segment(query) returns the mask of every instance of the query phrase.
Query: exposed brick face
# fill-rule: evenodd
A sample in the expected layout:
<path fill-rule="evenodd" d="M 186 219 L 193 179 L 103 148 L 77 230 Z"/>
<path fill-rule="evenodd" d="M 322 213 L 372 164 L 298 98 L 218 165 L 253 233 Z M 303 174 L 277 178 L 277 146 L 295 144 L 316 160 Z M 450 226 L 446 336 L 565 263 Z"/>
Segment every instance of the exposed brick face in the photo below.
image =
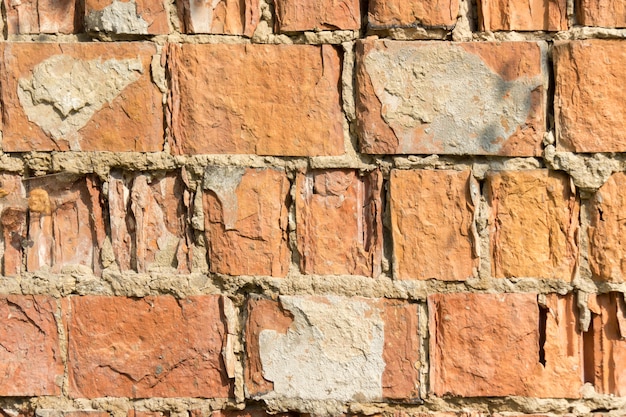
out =
<path fill-rule="evenodd" d="M 149 34 L 153 35 L 169 33 L 168 14 L 163 0 L 138 0 L 128 1 L 106 0 L 85 0 L 85 15 L 84 19 L 85 23 L 85 30 L 95 32 L 104 32 L 116 34 Z M 121 16 L 116 19 L 112 19 L 111 16 Z"/>
<path fill-rule="evenodd" d="M 520 1 L 492 0 L 480 0 L 477 2 L 479 13 L 479 18 L 481 30 L 497 31 L 502 30 L 537 31 L 536 30 L 554 31 L 567 30 L 567 0 L 524 0 Z"/>
<path fill-rule="evenodd" d="M 330 0 L 318 1 L 320 0 L 307 0 L 303 1 L 289 0 L 278 0 L 276 3 L 277 29 L 282 32 L 290 32 L 312 30 L 333 30 L 337 29 L 350 30 L 357 30 L 361 28 L 360 8 L 359 0 L 342 0 L 338 2 Z"/>
<path fill-rule="evenodd" d="M 438 0 L 434 1 L 422 0 L 411 1 L 395 0 L 388 1 L 382 0 L 371 0 L 369 4 L 368 22 L 370 27 L 375 28 L 404 27 L 411 27 L 417 24 L 427 27 L 453 27 L 457 19 L 459 8 L 459 4 L 457 0 Z"/>
<path fill-rule="evenodd" d="M 587 26 L 596 26 L 612 28 L 622 28 L 626 27 L 626 6 L 623 2 L 615 1 L 607 2 L 599 0 L 577 0 L 576 5 L 577 17 L 580 24 Z"/>
<path fill-rule="evenodd" d="M 3 0 L 6 11 L 6 28 L 9 34 L 17 34 L 60 33 L 67 34 L 74 33 L 80 30 L 82 21 L 78 15 L 78 9 L 75 0 L 33 0 L 19 1 Z"/>
<path fill-rule="evenodd" d="M 183 29 L 186 33 L 197 34 L 227 34 L 252 36 L 260 20 L 260 5 L 258 0 L 221 0 L 209 2 L 200 2 L 192 0 L 183 0 L 175 2 L 177 3 L 179 15 L 183 25 Z"/>

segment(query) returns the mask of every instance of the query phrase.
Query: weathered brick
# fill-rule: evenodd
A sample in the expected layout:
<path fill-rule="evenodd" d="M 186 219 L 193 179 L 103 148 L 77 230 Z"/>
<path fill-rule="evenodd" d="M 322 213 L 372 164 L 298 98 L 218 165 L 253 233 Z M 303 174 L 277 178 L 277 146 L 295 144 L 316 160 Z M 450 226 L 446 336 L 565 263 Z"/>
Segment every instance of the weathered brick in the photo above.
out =
<path fill-rule="evenodd" d="M 472 197 L 471 187 L 475 194 L 479 192 L 478 185 L 469 171 L 397 170 L 391 172 L 390 185 L 390 199 L 393 252 L 394 278 L 403 279 L 417 279 L 464 280 L 476 275 L 478 262 L 474 246 L 476 245 L 474 219 L 475 201 L 479 196 Z"/>
<path fill-rule="evenodd" d="M 26 196 L 25 188 L 20 175 L 8 173 L 0 173 L 0 225 L 2 229 L 2 234 L 0 238 L 2 242 L 2 275 L 6 276 L 19 275 L 22 270 L 23 249 L 22 245 L 26 238 L 27 232 L 27 209 L 24 203 Z"/>
<path fill-rule="evenodd" d="M 382 238 L 382 204 L 381 200 L 382 184 L 382 174 L 377 170 L 360 178 L 354 170 L 323 170 L 297 175 L 296 213 L 298 248 L 301 260 L 300 264 L 302 272 L 306 274 L 344 274 L 376 276 L 381 272 Z"/>
<path fill-rule="evenodd" d="M 548 75 L 546 63 L 546 44 L 542 42 L 515 42 L 495 43 L 405 42 L 382 40 L 357 41 L 357 128 L 361 142 L 361 151 L 372 154 L 396 154 L 419 153 L 531 156 L 541 154 L 541 144 L 545 130 L 546 95 Z"/>
<path fill-rule="evenodd" d="M 282 277 L 287 274 L 290 262 L 290 255 L 287 240 L 288 217 L 286 202 L 289 186 L 289 182 L 284 171 L 269 169 L 253 169 L 211 166 L 205 172 L 203 201 L 205 220 L 205 232 L 208 244 L 208 258 L 211 272 L 233 275 L 268 275 Z"/>
<path fill-rule="evenodd" d="M 127 413 L 127 417 L 169 417 L 170 413 L 168 412 L 150 411 L 143 411 L 134 409 L 130 409 Z"/>
<path fill-rule="evenodd" d="M 568 26 L 567 21 L 567 0 L 520 0 L 513 1 L 501 0 L 480 0 L 477 2 L 479 14 L 479 21 L 480 29 L 484 31 L 514 30 L 525 31 L 554 31 L 567 30 Z"/>
<path fill-rule="evenodd" d="M 226 374 L 222 354 L 225 344 L 227 328 L 223 318 L 222 298 L 218 296 L 195 296 L 179 300 L 169 296 L 160 296 L 135 299 L 120 297 L 84 296 L 65 299 L 65 324 L 68 336 L 69 395 L 73 398 L 85 397 L 92 398 L 108 396 L 137 398 L 156 397 L 186 397 L 223 398 L 231 396 L 231 384 Z"/>
<path fill-rule="evenodd" d="M 606 281 L 614 281 L 623 282 L 626 278 L 626 241 L 623 236 L 622 230 L 623 220 L 626 216 L 626 197 L 623 192 L 626 186 L 626 174 L 620 172 L 612 175 L 598 191 L 592 201 L 589 214 L 590 220 L 590 225 L 588 229 L 589 239 L 589 264 L 595 279 Z"/>
<path fill-rule="evenodd" d="M 431 390 L 435 395 L 480 396 L 500 396 L 517 395 L 544 398 L 578 398 L 582 387 L 581 358 L 582 339 L 577 329 L 576 304 L 572 296 L 546 295 L 544 307 L 539 307 L 536 294 L 435 294 L 428 297 L 430 340 L 430 370 Z"/>
<path fill-rule="evenodd" d="M 544 170 L 532 170 L 530 171 L 506 171 L 489 173 L 487 179 L 488 202 L 491 208 L 490 221 L 491 229 L 490 233 L 492 264 L 492 275 L 498 278 L 515 277 L 529 277 L 570 281 L 573 277 L 578 260 L 577 236 L 579 229 L 579 200 L 569 178 L 563 173 Z"/>
<path fill-rule="evenodd" d="M 109 179 L 108 196 L 112 245 L 116 260 L 121 270 L 135 270 L 139 272 L 145 272 L 158 267 L 174 267 L 180 272 L 189 272 L 191 261 L 190 236 L 188 218 L 190 198 L 179 172 L 160 172 L 147 174 L 143 173 L 113 172 Z"/>
<path fill-rule="evenodd" d="M 402 301 L 328 296 L 281 296 L 278 301 L 254 297 L 249 300 L 247 308 L 245 385 L 251 398 L 297 398 L 301 400 L 376 401 L 389 399 L 409 401 L 418 397 L 418 384 L 419 338 L 417 306 Z"/>
<path fill-rule="evenodd" d="M 61 394 L 61 385 L 64 371 L 59 342 L 56 314 L 57 306 L 53 298 L 45 296 L 33 296 L 9 295 L 0 297 L 0 396 L 22 396 L 55 395 Z"/>
<path fill-rule="evenodd" d="M 183 24 L 183 28 L 186 33 L 228 34 L 239 35 L 252 36 L 260 20 L 260 4 L 258 0 L 230 0 L 204 1 L 200 2 L 192 0 L 182 0 L 176 2 L 178 7 L 179 16 Z"/>
<path fill-rule="evenodd" d="M 64 266 L 83 265 L 98 273 L 100 269 L 100 249 L 105 237 L 105 228 L 102 211 L 100 190 L 94 177 L 70 177 L 65 178 L 52 176 L 39 179 L 31 179 L 28 183 L 29 192 L 28 197 L 29 216 L 28 231 L 28 249 L 26 250 L 27 270 L 31 272 L 44 268 L 51 268 L 53 272 L 59 272 Z"/>
<path fill-rule="evenodd" d="M 81 30 L 81 19 L 78 13 L 77 4 L 76 0 L 4 0 L 4 5 L 6 12 L 6 26 L 8 34 L 19 34 L 58 33 L 67 34 L 74 33 Z"/>
<path fill-rule="evenodd" d="M 169 46 L 169 68 L 173 82 L 172 117 L 174 135 L 173 152 L 181 154 L 233 153 L 292 156 L 335 155 L 344 153 L 344 140 L 342 126 L 343 116 L 340 105 L 339 83 L 340 71 L 340 57 L 337 50 L 329 45 L 316 46 L 306 45 L 201 45 L 185 44 Z"/>
<path fill-rule="evenodd" d="M 247 408 L 243 410 L 228 410 L 215 411 L 210 414 L 210 417 L 268 417 L 272 416 L 281 417 L 297 417 L 302 415 L 298 413 L 283 413 L 271 414 L 267 411 L 262 409 Z"/>
<path fill-rule="evenodd" d="M 115 34 L 169 34 L 168 15 L 164 0 L 85 0 L 84 6 L 85 10 L 84 25 L 86 30 L 92 32 L 103 32 Z"/>
<path fill-rule="evenodd" d="M 610 1 L 610 2 L 599 0 L 577 0 L 575 9 L 577 13 L 578 23 L 587 26 L 595 26 L 615 28 L 621 28 L 626 27 L 626 4 L 621 1 Z"/>
<path fill-rule="evenodd" d="M 623 133 L 626 129 L 626 107 L 620 89 L 614 86 L 626 83 L 626 42 L 619 40 L 583 40 L 585 41 L 556 42 L 554 49 L 555 81 L 555 115 L 557 139 L 557 149 L 562 151 L 583 152 L 626 152 L 626 138 Z"/>
<path fill-rule="evenodd" d="M 99 151 L 162 151 L 164 139 L 162 94 L 151 79 L 151 62 L 157 47 L 148 43 L 102 43 L 88 42 L 68 44 L 38 43 L 6 43 L 1 45 L 0 76 L 3 118 L 3 150 L 11 152 L 65 150 Z"/>
<path fill-rule="evenodd" d="M 368 23 L 371 28 L 415 27 L 417 25 L 421 25 L 427 27 L 435 27 L 452 28 L 456 23 L 459 10 L 459 4 L 458 0 L 416 0 L 412 1 L 396 0 L 369 0 Z"/>
<path fill-rule="evenodd" d="M 359 0 L 342 0 L 338 1 L 332 0 L 306 0 L 302 1 L 294 0 L 276 0 L 275 4 L 276 10 L 276 26 L 278 31 L 285 32 L 289 32 L 313 30 L 357 30 L 361 28 L 360 7 Z"/>

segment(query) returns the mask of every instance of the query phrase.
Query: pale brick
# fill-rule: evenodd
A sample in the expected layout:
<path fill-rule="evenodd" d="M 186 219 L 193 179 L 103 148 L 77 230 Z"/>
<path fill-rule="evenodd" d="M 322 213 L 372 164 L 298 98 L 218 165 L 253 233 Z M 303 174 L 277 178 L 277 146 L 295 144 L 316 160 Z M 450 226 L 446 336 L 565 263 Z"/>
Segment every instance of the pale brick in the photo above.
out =
<path fill-rule="evenodd" d="M 156 51 L 155 45 L 141 42 L 108 43 L 86 42 L 69 44 L 41 43 L 4 43 L 0 49 L 3 57 L 0 61 L 3 111 L 3 132 L 2 147 L 5 152 L 52 151 L 162 151 L 164 139 L 162 94 L 152 81 L 151 63 Z"/>
<path fill-rule="evenodd" d="M 78 14 L 77 0 L 3 0 L 6 13 L 6 29 L 9 34 L 35 34 L 42 33 L 51 34 L 55 33 L 68 34 L 77 32 L 81 30 L 81 20 Z"/>
<path fill-rule="evenodd" d="M 0 173 L 0 209 L 0 223 L 2 230 L 2 275 L 7 276 L 19 275 L 22 272 L 23 244 L 26 240 L 27 232 L 27 210 L 24 203 L 26 196 L 25 188 L 20 175 L 8 173 Z"/>
<path fill-rule="evenodd" d="M 276 10 L 276 25 L 278 30 L 282 32 L 289 32 L 313 30 L 357 30 L 361 28 L 360 7 L 359 0 L 303 0 L 278 0 L 275 2 Z"/>
<path fill-rule="evenodd" d="M 306 274 L 344 274 L 374 276 L 380 275 L 382 248 L 382 204 L 381 200 L 382 176 L 377 170 L 360 178 L 354 170 L 326 170 L 297 175 L 296 209 L 297 234 L 301 271 Z"/>
<path fill-rule="evenodd" d="M 554 294 L 546 295 L 546 306 L 540 310 L 536 294 L 435 294 L 428 297 L 430 340 L 430 370 L 431 390 L 435 395 L 478 396 L 502 396 L 515 395 L 544 398 L 578 398 L 582 387 L 581 356 L 582 339 L 577 329 L 577 318 L 575 312 L 575 302 L 572 296 L 563 297 Z"/>
<path fill-rule="evenodd" d="M 210 1 L 181 0 L 176 2 L 178 7 L 179 16 L 183 24 L 183 28 L 186 33 L 196 33 L 244 35 L 250 37 L 253 35 L 260 19 L 260 4 L 258 0 L 224 0 Z"/>
<path fill-rule="evenodd" d="M 577 237 L 579 229 L 579 200 L 569 178 L 563 173 L 544 170 L 532 170 L 530 171 L 506 171 L 489 173 L 487 179 L 487 198 L 491 208 L 490 221 L 491 228 L 490 232 L 492 267 L 492 275 L 498 278 L 519 277 L 528 277 L 569 281 L 573 278 L 578 261 Z"/>
<path fill-rule="evenodd" d="M 480 29 L 484 31 L 516 30 L 517 31 L 554 31 L 567 30 L 568 26 L 567 21 L 567 0 L 518 0 L 514 1 L 502 0 L 480 0 L 477 2 L 479 14 L 479 21 Z"/>
<path fill-rule="evenodd" d="M 205 231 L 208 247 L 208 259 L 211 272 L 233 275 L 267 275 L 282 277 L 287 274 L 290 262 L 290 255 L 287 243 L 287 232 L 288 224 L 286 200 L 289 189 L 289 182 L 284 171 L 269 169 L 253 169 L 211 166 L 205 172 L 203 201 L 204 207 Z"/>
<path fill-rule="evenodd" d="M 331 45 L 209 45 L 170 45 L 169 52 L 169 66 L 173 83 L 172 114 L 174 135 L 173 152 L 181 154 L 210 154 L 233 153 L 292 156 L 337 155 L 344 153 L 343 116 L 340 105 L 339 82 L 341 69 L 339 52 Z"/>
<path fill-rule="evenodd" d="M 103 32 L 115 34 L 169 34 L 168 13 L 165 6 L 166 2 L 161 0 L 86 0 L 84 6 L 85 10 L 84 23 L 86 30 L 92 32 Z"/>
<path fill-rule="evenodd" d="M 456 23 L 459 10 L 459 4 L 458 0 L 414 0 L 410 1 L 400 0 L 369 0 L 368 22 L 370 27 L 375 29 L 380 28 L 413 27 L 417 25 L 428 27 L 435 27 L 452 28 Z"/>
<path fill-rule="evenodd" d="M 622 28 L 626 27 L 626 4 L 622 1 L 588 0 L 577 0 L 575 9 L 577 13 L 578 23 L 587 26 L 594 26 L 614 28 Z"/>
<path fill-rule="evenodd" d="M 541 144 L 545 130 L 546 94 L 548 83 L 546 59 L 547 44 L 541 42 L 471 43 L 429 42 L 406 42 L 382 40 L 366 40 L 357 42 L 357 130 L 359 134 L 361 152 L 373 154 L 465 154 L 523 156 L 541 155 Z"/>
<path fill-rule="evenodd" d="M 616 40 L 582 40 L 584 41 L 556 42 L 554 50 L 555 80 L 555 115 L 558 150 L 576 152 L 626 152 L 626 106 L 621 89 L 615 87 L 626 83 L 626 41 Z"/>
<path fill-rule="evenodd" d="M 464 280 L 476 275 L 478 264 L 475 247 L 478 243 L 474 223 L 475 201 L 479 192 L 478 183 L 471 177 L 471 171 L 397 170 L 391 172 L 390 185 L 390 198 L 393 251 L 394 277 L 400 279 L 417 279 Z"/>
<path fill-rule="evenodd" d="M 227 328 L 223 318 L 223 302 L 219 296 L 194 296 L 179 300 L 169 296 L 148 297 L 139 299 L 120 297 L 84 296 L 65 299 L 65 324 L 68 336 L 69 395 L 73 398 L 94 398 L 107 396 L 136 398 L 159 397 L 188 397 L 225 398 L 231 396 L 231 384 L 226 374 L 222 354 L 225 344 Z"/>

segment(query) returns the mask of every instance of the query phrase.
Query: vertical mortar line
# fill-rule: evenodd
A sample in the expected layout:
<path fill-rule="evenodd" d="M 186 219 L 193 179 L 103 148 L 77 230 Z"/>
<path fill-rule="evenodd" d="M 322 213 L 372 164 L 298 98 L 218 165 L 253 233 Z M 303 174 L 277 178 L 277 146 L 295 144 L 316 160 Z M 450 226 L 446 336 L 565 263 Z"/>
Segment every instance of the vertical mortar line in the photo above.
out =
<path fill-rule="evenodd" d="M 547 47 L 545 63 L 548 80 L 548 87 L 546 93 L 546 109 L 545 130 L 548 135 L 551 131 L 556 142 L 555 117 L 555 109 L 554 104 L 555 96 L 556 76 L 553 57 L 554 41 L 552 40 L 546 40 Z M 544 159 L 544 165 L 545 163 L 545 157 Z"/>
<path fill-rule="evenodd" d="M 381 275 L 390 278 L 392 282 L 396 282 L 395 271 L 396 267 L 394 258 L 393 245 L 393 234 L 391 208 L 391 194 L 390 180 L 391 170 L 382 170 L 383 180 L 381 190 L 381 219 L 382 223 L 381 250 Z"/>
<path fill-rule="evenodd" d="M 284 279 L 288 279 L 288 277 L 301 274 L 300 266 L 302 254 L 300 254 L 298 244 L 296 203 L 297 199 L 298 187 L 297 176 L 300 174 L 306 177 L 305 181 L 307 187 L 309 181 L 312 181 L 309 163 L 307 163 L 306 172 L 301 173 L 296 170 L 289 170 L 285 168 L 287 179 L 289 182 L 289 191 L 286 196 L 285 204 L 287 208 L 288 218 L 287 243 L 290 253 L 290 263 L 287 275 Z"/>
<path fill-rule="evenodd" d="M 491 259 L 492 255 L 491 250 L 491 222 L 490 218 L 491 214 L 491 208 L 486 198 L 488 190 L 486 189 L 487 185 L 485 178 L 476 178 L 480 194 L 479 197 L 479 203 L 476 208 L 476 214 L 474 219 L 479 237 L 480 253 L 479 260 L 478 277 L 481 287 L 488 285 L 494 279 L 493 275 Z"/>
<path fill-rule="evenodd" d="M 596 285 L 593 279 L 589 263 L 589 255 L 590 245 L 588 233 L 589 228 L 590 210 L 593 210 L 591 200 L 592 196 L 584 193 L 579 193 L 580 201 L 578 248 L 579 253 L 578 256 L 577 270 L 573 282 L 575 288 L 587 292 L 595 292 Z"/>
<path fill-rule="evenodd" d="M 59 348 L 64 369 L 63 380 L 61 386 L 61 394 L 69 398 L 69 354 L 68 350 L 69 344 L 69 323 L 66 322 L 65 318 L 69 319 L 72 313 L 71 309 L 70 296 L 66 296 L 56 300 L 57 310 L 55 317 L 57 320 L 57 325 L 59 341 Z M 64 311 L 64 306 L 66 307 L 67 311 Z M 67 324 L 67 330 L 65 326 Z"/>
<path fill-rule="evenodd" d="M 571 29 L 573 26 L 578 24 L 578 20 L 576 14 L 577 5 L 575 4 L 577 0 L 566 0 L 567 20 L 568 24 L 568 28 Z"/>
<path fill-rule="evenodd" d="M 6 6 L 6 4 L 3 0 L 0 4 L 1 21 L 2 31 L 3 40 L 8 40 L 8 12 Z"/>
<path fill-rule="evenodd" d="M 349 41 L 341 44 L 343 51 L 340 62 L 341 66 L 340 104 L 343 111 L 344 117 L 342 122 L 344 133 L 344 147 L 346 156 L 362 160 L 363 158 L 359 151 L 359 140 L 356 127 L 356 64 L 355 41 Z"/>
<path fill-rule="evenodd" d="M 420 352 L 419 380 L 420 386 L 419 391 L 421 400 L 427 398 L 430 388 L 429 384 L 430 384 L 429 374 L 430 368 L 430 355 L 429 346 L 430 340 L 429 327 L 429 318 L 427 300 L 426 299 L 418 304 L 418 326 L 419 330 Z"/>

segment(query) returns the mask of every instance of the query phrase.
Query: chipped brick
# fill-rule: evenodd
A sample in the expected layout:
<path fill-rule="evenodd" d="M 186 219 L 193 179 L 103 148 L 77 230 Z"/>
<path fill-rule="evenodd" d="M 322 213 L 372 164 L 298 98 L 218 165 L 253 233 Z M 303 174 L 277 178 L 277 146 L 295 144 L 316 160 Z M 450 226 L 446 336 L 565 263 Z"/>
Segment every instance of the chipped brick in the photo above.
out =
<path fill-rule="evenodd" d="M 183 24 L 184 29 L 186 33 L 205 33 L 252 36 L 259 22 L 261 12 L 260 5 L 258 0 L 229 0 L 205 1 L 201 2 L 192 0 L 182 0 L 176 2 L 178 6 L 178 14 Z"/>
<path fill-rule="evenodd" d="M 456 23 L 459 10 L 459 4 L 458 0 L 415 0 L 411 1 L 397 0 L 369 0 L 368 23 L 370 27 L 376 29 L 380 28 L 413 27 L 419 25 L 432 28 L 452 28 Z"/>
<path fill-rule="evenodd" d="M 338 1 L 332 0 L 298 0 L 278 0 L 275 2 L 276 8 L 276 26 L 278 31 L 285 32 L 291 32 L 313 30 L 357 30 L 361 28 L 360 7 L 359 0 L 342 0 Z"/>
<path fill-rule="evenodd" d="M 93 32 L 103 32 L 115 34 L 169 34 L 168 15 L 164 0 L 85 0 L 85 30 Z"/>
<path fill-rule="evenodd" d="M 567 21 L 567 0 L 518 0 L 514 1 L 500 0 L 480 0 L 477 2 L 479 14 L 479 23 L 481 30 L 486 31 L 514 30 L 523 31 L 554 31 L 567 30 L 568 26 Z"/>

